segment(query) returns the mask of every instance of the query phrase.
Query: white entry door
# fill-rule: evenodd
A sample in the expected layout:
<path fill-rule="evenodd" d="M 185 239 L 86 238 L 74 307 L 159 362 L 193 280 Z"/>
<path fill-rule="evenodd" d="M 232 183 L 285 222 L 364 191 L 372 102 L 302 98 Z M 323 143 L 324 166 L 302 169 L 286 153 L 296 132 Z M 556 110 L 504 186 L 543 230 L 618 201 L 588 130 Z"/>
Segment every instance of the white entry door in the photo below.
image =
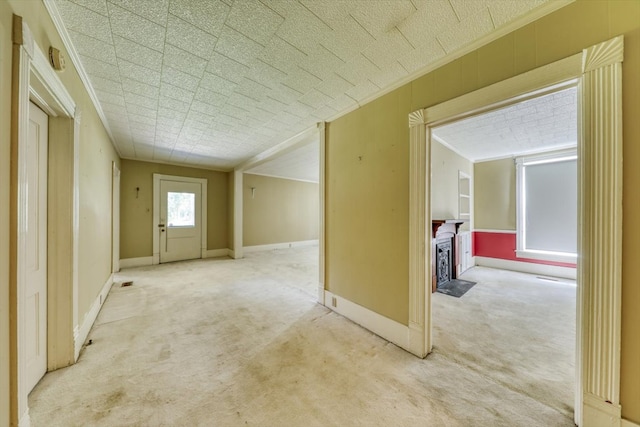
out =
<path fill-rule="evenodd" d="M 167 180 L 162 179 L 160 183 L 160 212 L 158 228 L 160 235 L 160 263 L 199 258 L 202 256 L 202 220 L 201 216 L 202 188 L 201 183 Z"/>
<path fill-rule="evenodd" d="M 26 245 L 24 254 L 26 295 L 24 308 L 25 312 L 25 342 L 27 389 L 29 393 L 46 372 L 47 364 L 47 194 L 48 116 L 34 104 L 30 104 L 26 172 L 27 206 L 22 206 L 26 211 Z"/>

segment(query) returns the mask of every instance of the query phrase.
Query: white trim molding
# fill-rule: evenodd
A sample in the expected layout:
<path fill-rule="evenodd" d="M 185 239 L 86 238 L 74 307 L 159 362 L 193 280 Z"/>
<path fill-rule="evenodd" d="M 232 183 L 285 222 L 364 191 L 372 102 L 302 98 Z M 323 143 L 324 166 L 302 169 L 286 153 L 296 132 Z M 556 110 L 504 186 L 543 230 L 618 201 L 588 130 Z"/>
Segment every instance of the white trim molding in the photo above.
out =
<path fill-rule="evenodd" d="M 428 283 L 431 277 L 431 264 L 427 261 L 431 242 L 422 231 L 430 221 L 431 202 L 429 195 L 429 159 L 422 151 L 431 152 L 431 127 L 474 115 L 574 86 L 578 86 L 578 199 L 579 213 L 577 289 L 576 386 L 575 423 L 580 426 L 619 425 L 621 421 L 619 408 L 620 374 L 622 195 L 622 77 L 623 37 L 619 36 L 584 50 L 583 52 L 429 108 L 409 114 L 410 134 L 410 245 L 409 276 L 410 320 L 418 326 L 424 317 L 424 341 L 429 342 L 432 327 Z M 420 309 L 424 303 L 423 313 L 414 313 Z M 482 264 L 480 257 L 476 257 L 477 264 Z M 615 424 L 607 423 L 610 417 Z"/>
<path fill-rule="evenodd" d="M 132 268 L 137 267 L 154 265 L 154 259 L 152 255 L 147 257 L 138 257 L 134 258 L 120 259 L 119 263 L 120 265 L 120 269 Z"/>
<path fill-rule="evenodd" d="M 581 329 L 581 340 L 582 386 L 586 403 L 589 396 L 590 408 L 599 411 L 603 417 L 608 415 L 605 407 L 612 407 L 620 423 L 620 360 L 622 241 L 622 82 L 623 36 L 613 39 L 585 49 L 582 55 L 582 76 L 579 87 L 579 133 L 580 137 L 578 175 L 581 182 L 578 199 L 580 231 L 578 241 L 580 257 L 578 273 Z M 584 427 L 603 425 L 592 421 L 587 415 L 585 403 Z"/>
<path fill-rule="evenodd" d="M 499 269 L 519 272 L 540 275 L 576 280 L 577 275 L 576 268 L 549 265 L 518 261 L 509 260 L 479 256 L 475 256 L 475 265 L 479 266 Z"/>
<path fill-rule="evenodd" d="M 247 246 L 243 247 L 244 253 L 249 253 L 263 251 L 283 249 L 287 249 L 291 248 L 300 247 L 316 246 L 319 244 L 319 240 L 315 239 L 315 240 L 298 241 L 290 242 L 286 242 L 270 244 L 261 245 Z"/>
<path fill-rule="evenodd" d="M 409 351 L 419 357 L 424 358 L 432 349 L 431 308 L 431 286 L 426 286 L 431 279 L 431 258 L 432 254 L 431 239 L 431 227 L 426 226 L 431 220 L 430 198 L 431 188 L 428 183 L 431 172 L 431 147 L 430 143 L 431 133 L 426 127 L 426 118 L 422 109 L 409 115 L 410 141 L 409 192 L 410 196 L 409 243 Z"/>
<path fill-rule="evenodd" d="M 79 359 L 80 352 L 103 305 L 110 291 L 113 284 L 113 274 L 110 274 L 89 310 L 85 315 L 81 326 L 75 330 L 74 337 L 74 349 L 75 361 Z"/>
<path fill-rule="evenodd" d="M 242 259 L 244 255 L 243 252 L 243 170 L 234 170 L 233 175 L 234 179 L 233 198 L 234 203 L 233 208 L 234 225 L 233 242 L 234 247 L 232 255 L 232 258 L 237 259 Z"/>
<path fill-rule="evenodd" d="M 324 301 L 327 301 L 326 307 L 367 329 L 377 335 L 393 343 L 406 350 L 411 352 L 409 340 L 410 332 L 408 327 L 404 325 L 339 296 L 334 294 L 329 291 L 325 291 Z"/>
<path fill-rule="evenodd" d="M 214 258 L 225 257 L 230 256 L 230 251 L 227 247 L 222 249 L 213 249 L 207 250 L 203 258 Z"/>
<path fill-rule="evenodd" d="M 319 267 L 318 290 L 318 303 L 324 305 L 325 289 L 325 250 L 326 246 L 325 241 L 326 237 L 325 233 L 325 229 L 326 181 L 326 122 L 318 122 L 319 144 L 319 229 Z"/>
<path fill-rule="evenodd" d="M 471 231 L 473 232 L 484 233 L 492 233 L 511 234 L 516 234 L 516 230 L 509 230 L 489 229 L 475 229 Z"/>

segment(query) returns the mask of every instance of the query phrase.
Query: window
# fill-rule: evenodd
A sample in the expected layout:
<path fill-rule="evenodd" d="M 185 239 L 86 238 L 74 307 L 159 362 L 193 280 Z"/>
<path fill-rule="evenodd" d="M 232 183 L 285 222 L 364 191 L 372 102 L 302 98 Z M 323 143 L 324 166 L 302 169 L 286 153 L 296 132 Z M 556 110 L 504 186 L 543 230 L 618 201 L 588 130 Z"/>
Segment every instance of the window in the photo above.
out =
<path fill-rule="evenodd" d="M 195 193 L 173 192 L 167 192 L 167 205 L 168 227 L 195 227 Z"/>
<path fill-rule="evenodd" d="M 517 257 L 551 261 L 575 263 L 577 256 L 577 156 L 575 150 L 545 155 L 523 157 L 516 159 L 517 179 Z"/>

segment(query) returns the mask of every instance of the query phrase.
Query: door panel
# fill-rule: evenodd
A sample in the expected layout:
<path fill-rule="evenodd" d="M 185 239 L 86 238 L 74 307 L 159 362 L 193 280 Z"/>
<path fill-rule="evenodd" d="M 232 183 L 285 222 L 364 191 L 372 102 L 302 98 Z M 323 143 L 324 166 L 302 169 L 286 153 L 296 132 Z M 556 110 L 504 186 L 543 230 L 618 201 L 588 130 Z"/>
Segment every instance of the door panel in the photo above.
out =
<path fill-rule="evenodd" d="M 27 227 L 25 259 L 25 278 L 26 288 L 25 313 L 26 317 L 25 348 L 26 354 L 27 388 L 30 392 L 46 372 L 47 360 L 46 350 L 47 346 L 47 206 L 47 163 L 48 141 L 48 116 L 33 104 L 30 104 L 26 175 L 27 198 L 26 215 Z"/>
<path fill-rule="evenodd" d="M 201 183 L 173 181 L 169 180 L 160 180 L 160 222 L 158 231 L 160 235 L 160 263 L 182 260 L 201 258 L 202 237 L 201 218 Z"/>

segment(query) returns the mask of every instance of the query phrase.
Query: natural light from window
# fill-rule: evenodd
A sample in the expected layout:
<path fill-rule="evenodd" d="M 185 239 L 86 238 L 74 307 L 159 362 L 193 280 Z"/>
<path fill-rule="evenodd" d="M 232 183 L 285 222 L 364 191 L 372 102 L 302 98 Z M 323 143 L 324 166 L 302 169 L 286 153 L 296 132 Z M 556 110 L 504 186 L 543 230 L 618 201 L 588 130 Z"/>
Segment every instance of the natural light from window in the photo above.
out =
<path fill-rule="evenodd" d="M 535 156 L 521 157 L 516 160 L 517 168 L 518 221 L 517 228 L 517 257 L 551 261 L 575 263 L 577 256 L 577 156 L 575 151 L 565 152 Z"/>
<path fill-rule="evenodd" d="M 195 193 L 175 192 L 167 192 L 167 205 L 168 227 L 195 227 Z"/>

